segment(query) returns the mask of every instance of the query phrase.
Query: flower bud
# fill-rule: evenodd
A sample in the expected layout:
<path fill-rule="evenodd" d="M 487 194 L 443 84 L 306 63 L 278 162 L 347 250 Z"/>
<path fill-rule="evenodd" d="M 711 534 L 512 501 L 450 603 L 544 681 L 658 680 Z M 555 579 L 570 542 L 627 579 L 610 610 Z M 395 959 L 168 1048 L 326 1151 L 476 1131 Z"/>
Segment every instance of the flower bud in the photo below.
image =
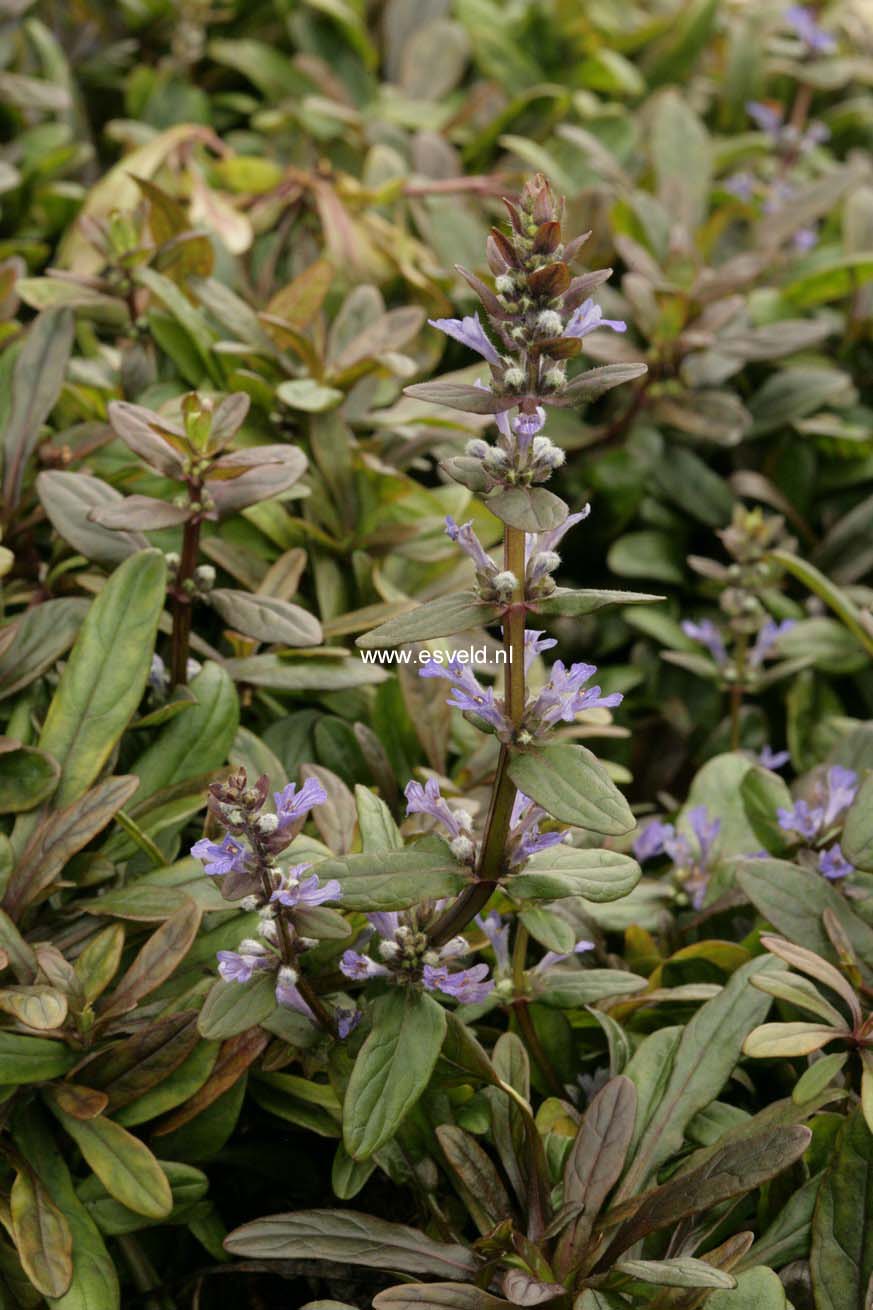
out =
<path fill-rule="evenodd" d="M 264 955 L 265 949 L 261 943 L 251 937 L 243 940 L 239 943 L 238 952 L 242 955 Z"/>
<path fill-rule="evenodd" d="M 265 836 L 269 836 L 277 830 L 279 826 L 279 821 L 277 816 L 272 813 L 267 813 L 259 815 L 255 821 L 255 827 L 258 833 Z"/>
<path fill-rule="evenodd" d="M 400 948 L 396 942 L 391 940 L 383 940 L 378 947 L 378 952 L 382 959 L 386 961 L 392 961 L 398 956 Z"/>
<path fill-rule="evenodd" d="M 525 381 L 525 375 L 522 369 L 518 367 L 510 367 L 504 374 L 503 381 L 505 386 L 512 391 L 518 391 L 523 388 Z"/>
<path fill-rule="evenodd" d="M 470 457 L 483 460 L 487 457 L 491 449 L 491 447 L 488 442 L 482 439 L 472 439 L 466 444 L 465 453 Z"/>
<path fill-rule="evenodd" d="M 558 337 L 563 333 L 564 323 L 560 314 L 553 310 L 543 310 L 537 317 L 536 324 L 538 332 L 545 337 Z"/>
<path fill-rule="evenodd" d="M 286 964 L 281 966 L 278 972 L 278 981 L 280 985 L 293 986 L 298 980 L 298 974 L 296 970 L 289 965 Z"/>
<path fill-rule="evenodd" d="M 469 863 L 473 858 L 475 854 L 475 847 L 471 839 L 463 835 L 459 835 L 450 842 L 450 849 L 455 857 L 462 863 Z"/>

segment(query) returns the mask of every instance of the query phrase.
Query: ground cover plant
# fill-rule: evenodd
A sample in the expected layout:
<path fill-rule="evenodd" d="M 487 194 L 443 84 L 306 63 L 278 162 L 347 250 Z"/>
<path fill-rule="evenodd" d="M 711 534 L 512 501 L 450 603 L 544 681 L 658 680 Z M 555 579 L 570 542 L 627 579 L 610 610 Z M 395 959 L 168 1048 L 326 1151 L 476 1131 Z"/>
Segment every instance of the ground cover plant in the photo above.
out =
<path fill-rule="evenodd" d="M 490 0 L 12 1 L 0 6 L 0 583 L 0 1305 L 74 1310 L 254 1308 L 472 1310 L 870 1310 L 873 1287 L 873 586 L 870 369 L 873 314 L 873 18 L 863 0 L 811 6 L 696 0 L 576 4 Z"/>

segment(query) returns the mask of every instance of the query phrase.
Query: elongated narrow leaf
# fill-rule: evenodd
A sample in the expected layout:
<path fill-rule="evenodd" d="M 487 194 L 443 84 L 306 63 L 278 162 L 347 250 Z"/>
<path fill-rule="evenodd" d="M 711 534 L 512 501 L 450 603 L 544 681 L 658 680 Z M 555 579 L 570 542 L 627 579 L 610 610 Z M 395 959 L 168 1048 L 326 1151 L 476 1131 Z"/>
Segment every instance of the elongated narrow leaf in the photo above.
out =
<path fill-rule="evenodd" d="M 17 1173 L 10 1195 L 10 1210 L 16 1247 L 24 1269 L 36 1289 L 47 1297 L 60 1297 L 67 1291 L 73 1276 L 72 1253 L 72 1235 L 65 1217 L 55 1204 L 39 1179 L 25 1169 Z"/>
<path fill-rule="evenodd" d="M 632 830 L 637 824 L 625 799 L 612 782 L 604 768 L 591 752 L 583 746 L 559 743 L 514 754 L 509 765 L 510 776 L 519 788 L 555 818 L 605 835 L 622 835 Z"/>
<path fill-rule="evenodd" d="M 464 1199 L 483 1234 L 488 1232 L 500 1222 L 512 1216 L 512 1206 L 496 1168 L 487 1154 L 472 1135 L 456 1125 L 445 1124 L 436 1129 L 438 1140 L 448 1163 L 459 1185 Z"/>
<path fill-rule="evenodd" d="M 18 504 L 26 465 L 38 442 L 41 427 L 54 406 L 60 393 L 73 341 L 74 315 L 68 308 L 47 309 L 37 316 L 30 328 L 14 365 L 12 381 L 12 402 L 3 438 L 5 449 L 4 497 L 10 509 Z"/>
<path fill-rule="evenodd" d="M 416 1103 L 426 1087 L 439 1054 L 446 1029 L 445 1013 L 439 1003 L 425 992 L 417 993 L 409 989 L 395 989 L 374 1001 L 372 1029 L 356 1059 L 343 1106 L 343 1140 L 350 1155 L 357 1160 L 367 1159 L 394 1135 L 408 1112 Z"/>
<path fill-rule="evenodd" d="M 473 385 L 446 381 L 434 381 L 414 385 L 404 388 L 404 395 L 432 404 L 476 414 L 492 414 L 502 412 L 515 406 L 519 402 L 519 397 L 507 396 L 497 396 L 488 390 Z"/>
<path fill-rule="evenodd" d="M 261 1259 L 277 1258 L 330 1260 L 341 1264 L 360 1265 L 412 1274 L 449 1278 L 468 1277 L 475 1273 L 477 1263 L 471 1252 L 459 1245 L 434 1241 L 419 1230 L 354 1211 L 316 1210 L 280 1214 L 243 1225 L 225 1239 L 224 1245 L 231 1254 Z"/>
<path fill-rule="evenodd" d="M 16 1086 L 47 1081 L 64 1075 L 75 1062 L 75 1054 L 61 1042 L 45 1038 L 39 1038 L 3 1031 L 0 1035 L 0 1086 Z"/>
<path fill-rule="evenodd" d="M 364 650 L 447 636 L 495 623 L 500 615 L 499 607 L 479 600 L 473 592 L 463 592 L 429 601 L 374 628 L 357 639 L 356 644 Z"/>
<path fill-rule="evenodd" d="M 11 633 L 12 639 L 0 655 L 0 699 L 8 697 L 42 676 L 73 643 L 89 608 L 87 600 L 76 598 L 46 601 L 27 610 L 17 621 Z"/>
<path fill-rule="evenodd" d="M 17 1111 L 11 1124 L 14 1144 L 65 1218 L 72 1235 L 72 1256 L 73 1276 L 67 1291 L 51 1303 L 53 1310 L 120 1310 L 120 1292 L 114 1263 L 95 1224 L 76 1194 L 65 1162 L 55 1143 L 50 1123 L 39 1110 L 34 1101 Z"/>
<path fill-rule="evenodd" d="M 763 1020 L 771 1003 L 769 997 L 748 984 L 752 975 L 780 968 L 780 962 L 753 959 L 734 973 L 724 990 L 700 1008 L 684 1030 L 673 1058 L 670 1075 L 660 1101 L 654 1110 L 621 1186 L 620 1197 L 628 1196 L 639 1190 L 659 1165 L 681 1148 L 686 1127 L 692 1118 L 718 1096 L 740 1057 L 743 1043 L 749 1032 Z"/>
<path fill-rule="evenodd" d="M 90 609 L 69 658 L 48 711 L 38 745 L 61 764 L 61 778 L 53 803 L 62 809 L 82 796 L 102 769 L 141 698 L 150 667 L 156 628 L 165 598 L 166 566 L 160 551 L 145 551 L 125 561 L 112 575 Z M 31 815 L 26 824 L 16 825 L 16 837 L 32 832 L 36 822 Z"/>
<path fill-rule="evenodd" d="M 579 1207 L 579 1215 L 562 1232 L 555 1258 L 555 1268 L 565 1277 L 583 1254 L 590 1238 L 595 1220 L 611 1190 L 620 1177 L 633 1133 L 637 1100 L 635 1085 L 626 1077 L 616 1077 L 609 1080 L 591 1101 L 565 1164 L 563 1176 L 563 1205 Z"/>
<path fill-rule="evenodd" d="M 558 588 L 543 599 L 533 602 L 532 608 L 535 613 L 544 616 L 558 615 L 572 617 L 580 617 L 612 605 L 633 605 L 653 603 L 664 600 L 663 596 L 619 590 L 582 589 L 576 590 Z"/>
<path fill-rule="evenodd" d="M 813 1219 L 810 1263 L 817 1310 L 867 1310 L 873 1277 L 873 1230 L 870 1225 L 870 1215 L 873 1210 L 873 1136 L 860 1110 L 856 1110 L 843 1127 L 837 1149 L 821 1187 Z"/>
<path fill-rule="evenodd" d="M 229 589 L 215 589 L 209 595 L 209 602 L 232 628 L 259 641 L 291 647 L 306 647 L 320 644 L 322 640 L 321 625 L 315 617 L 300 607 L 283 600 Z"/>
<path fill-rule="evenodd" d="M 121 1015 L 134 1008 L 137 1002 L 156 988 L 171 975 L 184 958 L 196 937 L 202 913 L 201 908 L 190 898 L 156 930 L 141 949 L 101 1010 L 101 1017 L 105 1019 Z"/>
<path fill-rule="evenodd" d="M 372 1303 L 375 1310 L 382 1310 L 385 1306 L 395 1310 L 508 1310 L 517 1302 L 509 1302 L 471 1284 L 448 1282 L 447 1283 L 405 1284 L 390 1288 L 377 1294 Z"/>
<path fill-rule="evenodd" d="M 162 1219 L 172 1210 L 172 1195 L 168 1180 L 156 1159 L 142 1141 L 111 1120 L 100 1116 L 87 1120 L 79 1120 L 67 1114 L 50 1101 L 50 1106 L 68 1134 L 76 1143 L 85 1159 L 111 1195 L 134 1212 L 152 1219 Z"/>
<path fill-rule="evenodd" d="M 663 1260 L 620 1260 L 614 1267 L 615 1271 L 631 1278 L 656 1286 L 696 1288 L 734 1288 L 737 1282 L 731 1275 L 713 1267 L 705 1261 L 689 1257 L 680 1257 Z"/>

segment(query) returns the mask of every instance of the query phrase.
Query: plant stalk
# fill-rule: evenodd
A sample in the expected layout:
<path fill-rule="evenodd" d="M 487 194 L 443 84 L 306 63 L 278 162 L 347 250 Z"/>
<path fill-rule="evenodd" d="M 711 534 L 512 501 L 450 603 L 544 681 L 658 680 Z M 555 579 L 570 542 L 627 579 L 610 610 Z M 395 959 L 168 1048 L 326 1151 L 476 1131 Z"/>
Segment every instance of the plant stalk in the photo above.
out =
<path fill-rule="evenodd" d="M 182 548 L 173 595 L 172 611 L 173 615 L 171 673 L 171 686 L 186 685 L 192 614 L 192 599 L 186 585 L 191 582 L 196 568 L 201 528 L 201 519 L 195 516 L 184 523 Z"/>
<path fill-rule="evenodd" d="M 434 945 L 442 945 L 463 930 L 484 907 L 491 896 L 503 870 L 504 854 L 517 789 L 508 774 L 510 751 L 508 746 L 501 745 L 476 877 L 431 928 L 428 935 Z M 514 574 L 518 584 L 511 603 L 504 615 L 503 644 L 505 655 L 505 709 L 514 729 L 521 727 L 525 704 L 524 636 L 525 630 L 524 588 L 525 570 L 525 531 L 506 526 L 504 536 L 504 568 Z"/>

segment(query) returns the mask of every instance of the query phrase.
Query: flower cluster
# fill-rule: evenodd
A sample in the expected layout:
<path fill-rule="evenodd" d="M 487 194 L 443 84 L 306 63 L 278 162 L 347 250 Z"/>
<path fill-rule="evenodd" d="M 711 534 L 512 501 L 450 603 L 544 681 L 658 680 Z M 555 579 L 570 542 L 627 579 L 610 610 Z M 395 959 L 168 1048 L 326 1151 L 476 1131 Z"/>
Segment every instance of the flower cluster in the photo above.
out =
<path fill-rule="evenodd" d="M 688 895 L 694 908 L 700 910 L 705 898 L 711 873 L 718 859 L 718 839 L 721 829 L 721 820 L 711 817 L 705 804 L 689 810 L 686 818 L 695 840 L 694 844 L 685 833 L 678 832 L 673 824 L 654 820 L 650 821 L 634 841 L 633 848 L 636 858 L 641 862 L 664 855 L 672 861 L 676 878 Z"/>
<path fill-rule="evenodd" d="M 778 654 L 778 641 L 795 626 L 795 620 L 789 619 L 778 621 L 768 617 L 760 628 L 754 642 L 746 652 L 744 670 L 759 670 L 766 660 Z M 699 622 L 688 620 L 682 622 L 681 627 L 686 636 L 704 646 L 720 669 L 727 669 L 731 662 L 721 629 L 711 620 L 706 619 Z"/>
<path fill-rule="evenodd" d="M 495 995 L 502 1000 L 515 999 L 509 945 L 510 921 L 495 910 L 483 915 L 477 916 L 476 923 L 487 939 L 495 955 Z M 547 951 L 531 969 L 525 971 L 525 981 L 530 994 L 535 996 L 539 988 L 547 982 L 547 976 L 556 966 L 594 949 L 594 943 L 586 939 L 578 939 L 570 951 L 565 952 Z"/>
<path fill-rule="evenodd" d="M 830 881 L 840 880 L 854 872 L 854 868 L 844 855 L 837 837 L 845 812 L 855 799 L 859 783 L 857 774 L 851 769 L 838 765 L 834 765 L 815 778 L 809 797 L 797 799 L 791 807 L 780 807 L 777 813 L 778 826 L 785 832 L 795 835 L 817 863 L 818 870 Z"/>
<path fill-rule="evenodd" d="M 459 936 L 436 948 L 431 945 L 426 932 L 418 928 L 414 913 L 376 912 L 367 915 L 370 927 L 359 946 L 374 940 L 378 960 L 358 949 L 346 949 L 339 966 L 344 976 L 356 982 L 376 977 L 388 978 L 400 985 L 421 985 L 426 991 L 437 992 L 465 1004 L 476 1004 L 487 998 L 494 988 L 494 982 L 488 978 L 488 965 L 481 963 L 458 969 L 449 968 L 451 963 L 470 953 L 470 947 L 464 938 Z"/>
<path fill-rule="evenodd" d="M 419 671 L 420 677 L 444 679 L 453 685 L 447 704 L 461 711 L 484 730 L 492 732 L 504 743 L 515 741 L 524 746 L 562 722 L 573 723 L 579 713 L 600 708 L 615 708 L 623 699 L 621 692 L 603 694 L 600 685 L 587 686 L 597 672 L 596 666 L 582 662 L 572 664 L 569 668 L 559 659 L 551 667 L 549 679 L 539 691 L 528 697 L 521 725 L 516 731 L 507 716 L 503 700 L 497 697 L 492 688 L 483 687 L 470 666 L 455 657 L 442 664 L 428 662 Z M 524 635 L 526 671 L 535 657 L 556 644 L 554 639 L 544 637 L 543 631 L 527 630 Z"/>
<path fill-rule="evenodd" d="M 299 957 L 315 943 L 303 933 L 305 912 L 341 899 L 341 887 L 335 879 L 323 883 L 305 862 L 282 870 L 276 859 L 298 835 L 310 811 L 328 798 L 320 782 L 311 777 L 299 788 L 292 782 L 273 795 L 274 811 L 265 810 L 269 792 L 268 778 L 262 777 L 249 787 L 245 770 L 241 768 L 224 781 L 209 788 L 209 810 L 225 833 L 219 842 L 205 837 L 194 844 L 190 853 L 202 862 L 207 875 L 218 880 L 223 897 L 241 903 L 243 909 L 259 912 L 258 938 L 244 939 L 236 950 L 218 951 L 219 972 L 225 981 L 244 984 L 260 973 L 274 974 L 276 1001 L 318 1024 L 327 1017 L 302 978 Z M 340 1036 L 346 1036 L 359 1020 L 358 1012 L 338 1007 L 331 1018 Z"/>

